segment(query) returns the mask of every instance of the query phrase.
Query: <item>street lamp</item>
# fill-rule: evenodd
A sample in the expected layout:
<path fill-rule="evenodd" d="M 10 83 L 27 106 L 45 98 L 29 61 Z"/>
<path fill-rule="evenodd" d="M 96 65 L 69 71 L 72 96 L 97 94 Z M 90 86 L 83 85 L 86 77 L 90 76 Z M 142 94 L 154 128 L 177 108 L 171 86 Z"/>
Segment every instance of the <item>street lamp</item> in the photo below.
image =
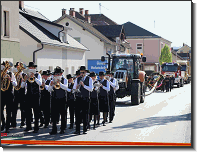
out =
<path fill-rule="evenodd" d="M 157 68 L 157 71 L 155 72 L 158 72 L 158 67 L 159 63 L 155 63 Z"/>

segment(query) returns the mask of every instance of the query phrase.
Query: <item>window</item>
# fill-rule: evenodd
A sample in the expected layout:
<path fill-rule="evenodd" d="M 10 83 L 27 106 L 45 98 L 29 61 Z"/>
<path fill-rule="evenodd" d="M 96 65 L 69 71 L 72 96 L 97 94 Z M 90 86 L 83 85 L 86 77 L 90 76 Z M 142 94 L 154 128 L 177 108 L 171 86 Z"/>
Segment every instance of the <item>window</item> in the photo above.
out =
<path fill-rule="evenodd" d="M 143 44 L 141 43 L 137 43 L 136 46 L 136 53 L 140 54 L 143 53 Z"/>
<path fill-rule="evenodd" d="M 80 43 L 81 43 L 81 41 L 80 37 L 75 37 L 74 39 Z"/>
<path fill-rule="evenodd" d="M 52 71 L 53 71 L 53 66 L 49 66 L 49 70 Z"/>
<path fill-rule="evenodd" d="M 72 66 L 71 71 L 72 76 L 74 73 L 74 66 Z"/>
<path fill-rule="evenodd" d="M 4 11 L 3 13 L 4 23 L 4 36 L 9 36 L 9 12 L 8 11 Z"/>
<path fill-rule="evenodd" d="M 65 69 L 65 73 L 66 75 L 69 74 L 69 68 L 67 66 Z"/>
<path fill-rule="evenodd" d="M 163 43 L 161 43 L 161 50 L 163 47 Z"/>

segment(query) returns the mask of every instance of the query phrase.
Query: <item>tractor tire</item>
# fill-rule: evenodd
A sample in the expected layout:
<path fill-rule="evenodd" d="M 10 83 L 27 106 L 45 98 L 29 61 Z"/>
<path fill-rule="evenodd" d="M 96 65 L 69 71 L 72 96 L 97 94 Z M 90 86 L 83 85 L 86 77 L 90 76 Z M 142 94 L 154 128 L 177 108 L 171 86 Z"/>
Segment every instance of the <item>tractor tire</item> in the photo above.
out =
<path fill-rule="evenodd" d="M 184 85 L 183 78 L 180 83 L 180 87 L 183 87 Z"/>
<path fill-rule="evenodd" d="M 180 83 L 178 83 L 177 86 L 177 88 L 180 88 Z"/>
<path fill-rule="evenodd" d="M 144 103 L 145 99 L 145 83 L 144 82 L 140 84 L 141 86 L 141 90 L 140 88 L 141 92 L 140 103 Z"/>
<path fill-rule="evenodd" d="M 139 90 L 136 92 L 139 92 L 135 95 L 131 95 L 131 104 L 134 105 L 139 105 L 140 103 L 140 94 L 141 96 L 140 89 L 140 83 L 137 83 L 137 88 L 135 88 Z"/>

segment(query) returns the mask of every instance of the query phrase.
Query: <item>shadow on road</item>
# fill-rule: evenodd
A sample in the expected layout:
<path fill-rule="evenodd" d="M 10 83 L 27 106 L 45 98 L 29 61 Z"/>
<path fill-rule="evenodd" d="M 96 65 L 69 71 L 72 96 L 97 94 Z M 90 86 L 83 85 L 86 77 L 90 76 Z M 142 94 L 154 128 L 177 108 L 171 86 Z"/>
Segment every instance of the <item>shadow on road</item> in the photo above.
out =
<path fill-rule="evenodd" d="M 151 127 L 157 125 L 168 125 L 166 124 L 178 121 L 190 121 L 191 119 L 191 113 L 189 113 L 187 114 L 175 116 L 171 116 L 157 117 L 151 117 L 139 120 L 135 122 L 129 123 L 128 124 L 119 126 L 113 127 L 110 129 L 104 130 L 100 132 L 103 132 L 112 131 L 113 129 L 113 132 L 119 132 L 133 129 L 137 129 Z"/>

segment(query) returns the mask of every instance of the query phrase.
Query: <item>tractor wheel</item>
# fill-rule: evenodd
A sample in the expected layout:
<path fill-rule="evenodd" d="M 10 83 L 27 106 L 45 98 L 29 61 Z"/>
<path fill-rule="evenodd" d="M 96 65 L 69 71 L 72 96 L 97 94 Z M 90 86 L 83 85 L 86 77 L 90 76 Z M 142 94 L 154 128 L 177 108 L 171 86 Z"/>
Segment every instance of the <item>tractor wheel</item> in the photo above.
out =
<path fill-rule="evenodd" d="M 184 83 L 182 78 L 181 80 L 180 85 L 180 87 L 183 87 Z"/>
<path fill-rule="evenodd" d="M 137 85 L 137 88 L 135 88 L 139 91 L 137 91 L 138 93 L 134 95 L 131 96 L 131 104 L 134 105 L 139 105 L 140 103 L 140 93 L 141 95 L 140 90 L 140 83 L 135 84 Z"/>
<path fill-rule="evenodd" d="M 139 85 L 141 85 L 141 89 L 139 90 L 141 90 L 141 94 L 140 103 L 144 103 L 145 97 L 145 87 L 144 82 Z"/>
<path fill-rule="evenodd" d="M 180 88 L 180 81 L 177 85 L 177 88 Z"/>

